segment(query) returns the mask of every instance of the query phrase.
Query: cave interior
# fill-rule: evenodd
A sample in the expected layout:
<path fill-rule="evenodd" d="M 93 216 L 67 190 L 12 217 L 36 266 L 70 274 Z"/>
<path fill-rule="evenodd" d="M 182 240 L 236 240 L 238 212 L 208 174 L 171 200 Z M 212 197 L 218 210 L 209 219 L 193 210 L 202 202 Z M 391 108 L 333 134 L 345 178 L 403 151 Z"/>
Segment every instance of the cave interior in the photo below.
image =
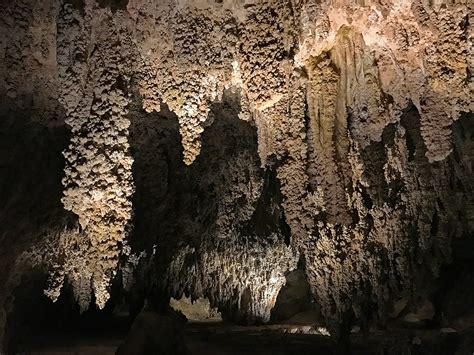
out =
<path fill-rule="evenodd" d="M 0 2 L 0 296 L 0 354 L 458 354 L 474 354 L 474 82 L 472 78 L 474 51 L 473 4 L 462 0 L 336 0 L 13 0 Z"/>

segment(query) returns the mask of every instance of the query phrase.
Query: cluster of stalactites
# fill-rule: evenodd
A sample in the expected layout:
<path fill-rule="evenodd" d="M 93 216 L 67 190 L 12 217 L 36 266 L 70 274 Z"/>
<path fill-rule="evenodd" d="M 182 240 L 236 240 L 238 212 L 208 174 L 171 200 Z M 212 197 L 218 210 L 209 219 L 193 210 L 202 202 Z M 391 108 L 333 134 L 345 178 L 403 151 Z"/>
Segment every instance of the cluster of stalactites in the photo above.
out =
<path fill-rule="evenodd" d="M 184 294 L 191 294 L 194 298 L 203 297 L 209 298 L 212 306 L 224 310 L 234 310 L 231 314 L 225 314 L 234 319 L 251 323 L 258 321 L 268 322 L 279 291 L 286 281 L 285 274 L 296 268 L 299 257 L 297 252 L 291 247 L 286 245 L 280 236 L 274 234 L 269 240 L 263 240 L 250 236 L 239 235 L 225 239 L 215 240 L 209 239 L 205 241 L 198 250 L 189 247 L 181 249 L 173 260 L 168 270 L 167 282 L 171 292 L 177 298 Z M 187 264 L 186 260 L 196 260 L 192 265 Z"/>
<path fill-rule="evenodd" d="M 285 274 L 296 268 L 299 256 L 295 249 L 285 244 L 285 239 L 281 232 L 257 236 L 244 234 L 245 226 L 250 224 L 263 190 L 263 178 L 257 157 L 247 152 L 243 152 L 230 159 L 225 166 L 222 173 L 222 180 L 217 188 L 220 197 L 217 207 L 216 228 L 212 234 L 204 236 L 199 246 L 195 248 L 187 247 L 181 248 L 171 263 L 167 272 L 165 284 L 178 299 L 185 292 L 195 298 L 208 297 L 213 307 L 218 307 L 223 310 L 235 310 L 230 314 L 225 315 L 237 320 L 252 323 L 258 320 L 268 322 L 279 291 L 286 281 Z M 265 220 L 262 216 L 257 223 L 264 224 Z M 267 206 L 271 211 L 275 206 Z M 195 260 L 190 265 L 188 260 Z"/>
<path fill-rule="evenodd" d="M 397 227 L 386 233 L 381 226 L 398 222 L 405 208 L 424 207 L 419 196 L 424 187 L 416 187 L 415 182 L 419 173 L 407 159 L 403 128 L 397 126 L 396 150 L 384 146 L 385 162 L 379 164 L 367 159 L 364 152 L 379 141 L 389 125 L 397 125 L 404 110 L 413 103 L 420 113 L 420 136 L 426 148 L 423 153 L 429 161 L 443 161 L 451 151 L 451 126 L 461 112 L 470 110 L 469 94 L 468 53 L 465 24 L 468 16 L 466 6 L 450 6 L 440 9 L 427 7 L 417 0 L 381 10 L 378 6 L 353 6 L 349 8 L 311 1 L 291 7 L 286 0 L 247 5 L 245 16 L 236 20 L 229 11 L 208 12 L 184 7 L 177 10 L 137 1 L 128 10 L 141 21 L 143 30 L 134 30 L 136 49 L 144 63 L 138 84 L 146 112 L 158 110 L 162 101 L 178 116 L 186 164 L 191 164 L 200 152 L 200 140 L 212 103 L 221 99 L 224 87 L 237 84 L 242 91 L 243 105 L 251 111 L 258 130 L 259 154 L 263 165 L 279 159 L 277 170 L 284 199 L 285 216 L 291 229 L 293 243 L 305 253 L 313 290 L 320 294 L 327 317 L 336 318 L 358 301 L 350 298 L 354 290 L 381 283 L 386 275 L 374 273 L 370 278 L 367 270 L 382 263 L 375 253 L 367 254 L 368 244 L 379 247 L 392 263 L 389 280 L 402 279 L 404 284 L 409 284 L 408 260 L 415 247 L 407 246 L 409 237 Z M 96 252 L 91 277 L 96 294 L 103 293 L 115 266 L 119 245 L 125 236 L 131 212 L 130 198 L 133 188 L 131 180 L 131 158 L 128 152 L 126 111 L 127 97 L 121 85 L 113 86 L 118 79 L 113 70 L 104 75 L 105 86 L 96 93 L 91 112 L 68 110 L 68 122 L 72 128 L 71 145 L 66 153 L 65 206 L 79 216 L 81 231 Z M 379 182 L 388 189 L 395 181 L 404 184 L 410 191 L 389 196 L 394 203 L 368 207 L 363 204 L 368 192 Z M 369 175 L 376 164 L 382 176 L 370 182 L 364 175 Z M 382 304 L 399 285 L 392 286 L 388 292 L 375 296 Z M 427 209 L 433 209 L 434 194 L 424 198 Z M 338 294 L 330 296 L 330 285 L 338 285 Z M 406 253 L 395 261 L 395 256 L 400 247 Z M 227 232 L 228 223 L 222 218 L 221 230 Z M 228 215 L 227 206 L 219 206 L 223 216 Z M 363 266 L 358 260 L 370 260 L 372 264 Z M 423 224 L 412 214 L 412 224 Z M 160 12 L 159 16 L 148 16 L 147 12 Z M 195 280 L 197 290 L 205 286 Z M 212 255 L 223 260 L 220 252 Z M 356 270 L 351 275 L 342 270 Z M 133 14 L 133 7 L 142 9 Z"/>
<path fill-rule="evenodd" d="M 81 263 L 82 285 L 91 285 L 84 290 L 92 288 L 98 307 L 103 308 L 109 297 L 108 287 L 118 265 L 121 245 L 127 234 L 127 230 L 132 212 L 131 196 L 133 192 L 132 169 L 133 160 L 129 152 L 128 137 L 129 122 L 126 117 L 128 98 L 122 90 L 105 85 L 97 101 L 93 103 L 90 115 L 85 117 L 70 117 L 68 121 L 72 128 L 71 142 L 64 154 L 66 159 L 63 203 L 65 208 L 78 215 L 80 228 L 77 232 L 82 237 L 81 245 L 87 245 L 85 266 Z M 80 265 L 73 265 L 76 259 L 67 259 L 62 267 L 65 276 Z M 83 309 L 87 307 L 87 297 L 77 295 Z M 61 287 L 61 282 L 55 281 L 55 288 Z M 54 294 L 58 296 L 59 292 L 49 290 L 49 294 Z M 80 290 L 80 294 L 88 291 Z M 78 278 L 72 275 L 72 279 Z"/>
<path fill-rule="evenodd" d="M 107 289 L 118 265 L 121 244 L 126 236 L 129 222 L 132 212 L 131 196 L 133 192 L 132 169 L 133 160 L 129 152 L 128 135 L 129 120 L 126 118 L 128 101 L 127 95 L 120 88 L 112 88 L 112 83 L 103 87 L 98 98 L 92 105 L 90 115 L 85 117 L 71 117 L 68 122 L 72 128 L 71 143 L 64 155 L 66 159 L 63 202 L 65 209 L 72 211 L 78 216 L 82 235 L 90 242 L 89 267 L 91 281 L 97 305 L 103 308 L 109 296 Z"/>
<path fill-rule="evenodd" d="M 107 30 L 98 31 L 96 49 L 91 53 L 87 45 L 94 24 L 87 20 L 96 12 L 104 11 L 89 2 L 84 15 L 69 4 L 64 4 L 60 12 L 58 28 L 58 61 L 60 65 L 61 101 L 67 113 L 66 121 L 71 131 L 70 144 L 63 153 L 65 160 L 62 201 L 65 209 L 78 216 L 78 229 L 62 232 L 60 245 L 65 246 L 62 255 L 74 254 L 67 258 L 62 257 L 60 253 L 50 277 L 50 288 L 44 292 L 56 300 L 65 279 L 73 285 L 73 290 L 82 310 L 87 309 L 93 292 L 98 307 L 103 308 L 108 300 L 110 283 L 117 270 L 122 244 L 128 233 L 132 211 L 131 197 L 134 191 L 132 172 L 132 158 L 129 145 L 129 124 L 128 115 L 130 73 L 133 59 L 125 38 L 119 36 L 110 14 L 103 15 L 103 22 L 107 24 Z M 65 250 L 71 247 L 76 253 Z M 71 51 L 77 55 L 71 56 Z"/>
<path fill-rule="evenodd" d="M 412 6 L 398 8 L 385 17 L 371 9 L 361 7 L 354 10 L 361 15 L 350 26 L 329 10 L 328 21 L 341 24 L 322 47 L 317 45 L 299 53 L 299 59 L 305 58 L 307 113 L 293 118 L 295 122 L 306 122 L 306 137 L 300 143 L 307 146 L 307 155 L 296 156 L 288 149 L 297 138 L 278 139 L 284 110 L 273 107 L 273 124 L 264 118 L 259 126 L 267 157 L 270 153 L 290 156 L 279 166 L 286 217 L 306 260 L 307 274 L 314 293 L 318 295 L 324 315 L 336 334 L 346 312 L 355 312 L 357 317 L 363 316 L 368 308 L 378 309 L 374 317 L 385 318 L 393 300 L 403 292 L 414 292 L 413 273 L 423 271 L 435 278 L 441 265 L 449 260 L 450 248 L 449 242 L 454 234 L 444 227 L 453 223 L 462 229 L 456 216 L 450 211 L 458 210 L 463 202 L 451 198 L 448 166 L 454 163 L 451 126 L 462 111 L 469 111 L 466 40 L 460 34 L 465 31 L 466 8 L 429 9 L 414 1 Z M 373 42 L 375 33 L 361 27 L 363 21 L 383 30 L 376 32 L 380 40 L 377 44 Z M 457 168 L 456 177 L 463 181 L 466 170 L 465 166 Z M 405 111 L 412 103 L 418 108 L 410 117 Z M 427 49 L 432 42 L 440 43 L 436 50 Z M 362 300 L 353 295 L 368 292 Z M 303 167 L 305 174 L 297 174 L 298 166 Z M 424 27 L 417 27 L 421 15 Z M 397 13 L 407 16 L 402 21 Z M 422 258 L 424 262 L 413 262 L 417 258 Z M 277 151 L 283 145 L 283 154 Z M 442 162 L 431 166 L 432 161 Z M 444 35 L 436 38 L 438 31 Z M 450 92 L 448 99 L 443 93 Z"/>
<path fill-rule="evenodd" d="M 255 118 L 259 136 L 259 152 L 263 164 L 279 158 L 278 175 L 281 182 L 286 219 L 291 228 L 294 245 L 300 247 L 304 257 L 311 286 L 321 303 L 324 315 L 336 331 L 346 312 L 353 309 L 359 317 L 370 302 L 376 303 L 381 319 L 385 316 L 390 303 L 398 294 L 413 287 L 412 273 L 420 267 L 412 261 L 415 255 L 424 255 L 426 267 L 435 275 L 441 264 L 449 259 L 449 246 L 439 230 L 434 236 L 428 226 L 436 222 L 432 216 L 437 216 L 445 224 L 456 223 L 453 215 L 439 208 L 435 201 L 458 208 L 458 203 L 451 200 L 445 190 L 432 188 L 449 184 L 444 164 L 430 171 L 429 162 L 446 160 L 451 152 L 451 126 L 462 111 L 469 111 L 467 43 L 464 36 L 466 11 L 464 6 L 441 9 L 427 8 L 415 0 L 410 8 L 408 3 L 383 15 L 373 8 L 356 7 L 352 10 L 359 14 L 351 25 L 333 8 L 316 7 L 316 11 L 305 11 L 305 17 L 314 16 L 312 23 L 317 27 L 302 33 L 297 61 L 305 70 L 305 80 L 287 78 L 284 92 L 269 105 L 257 106 Z M 408 132 L 399 121 L 412 102 L 420 114 L 418 131 Z M 410 160 L 409 146 L 414 134 L 417 140 L 416 162 Z M 369 302 L 353 297 L 358 291 L 372 289 Z M 415 243 L 410 232 L 414 228 L 420 232 Z M 419 215 L 421 209 L 430 217 L 424 220 Z M 380 156 L 370 156 L 375 146 Z M 440 43 L 436 50 L 430 50 L 432 43 Z M 399 185 L 404 187 L 401 191 L 393 188 Z M 379 189 L 387 189 L 386 196 Z M 443 94 L 449 92 L 450 98 Z"/>

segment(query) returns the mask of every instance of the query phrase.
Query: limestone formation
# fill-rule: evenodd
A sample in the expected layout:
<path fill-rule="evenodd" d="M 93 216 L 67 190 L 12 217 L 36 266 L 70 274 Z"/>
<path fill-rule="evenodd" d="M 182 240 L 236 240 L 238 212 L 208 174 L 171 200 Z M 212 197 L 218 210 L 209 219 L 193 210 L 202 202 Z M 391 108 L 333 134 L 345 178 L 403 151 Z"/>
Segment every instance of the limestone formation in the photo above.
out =
<path fill-rule="evenodd" d="M 61 51 L 58 52 L 58 60 L 64 65 L 59 73 L 59 82 L 63 83 L 61 95 L 61 99 L 66 110 L 66 124 L 71 127 L 71 142 L 64 154 L 66 162 L 63 184 L 65 189 L 62 201 L 65 209 L 74 212 L 78 217 L 80 227 L 79 238 L 87 241 L 80 241 L 88 244 L 84 251 L 89 260 L 81 268 L 82 286 L 90 285 L 94 293 L 97 305 L 102 309 L 109 298 L 108 289 L 111 278 L 115 275 L 123 242 L 127 235 L 132 212 L 131 197 L 133 192 L 132 169 L 133 159 L 129 151 L 128 134 L 129 121 L 126 116 L 129 99 L 128 89 L 131 73 L 131 56 L 127 54 L 127 38 L 121 39 L 120 28 L 115 28 L 112 17 L 108 19 L 109 30 L 96 35 L 101 43 L 92 55 L 86 54 L 89 31 L 96 31 L 93 24 L 84 22 L 76 38 L 71 38 L 70 26 L 76 16 L 70 4 L 64 4 L 62 11 L 64 15 L 60 23 L 59 40 Z M 57 288 L 62 284 L 52 274 L 53 289 L 47 291 L 55 301 L 59 292 Z M 89 303 L 81 297 L 81 308 L 86 309 Z M 74 59 L 70 58 L 70 49 L 76 52 Z M 72 260 L 66 257 L 63 264 L 67 264 Z M 77 77 L 70 74 L 78 69 Z M 80 294 L 88 292 L 81 289 Z M 82 67 L 89 69 L 81 72 Z M 64 266 L 66 270 L 72 267 Z"/>
<path fill-rule="evenodd" d="M 290 248 L 278 242 L 276 236 L 265 243 L 255 242 L 252 237 L 239 236 L 243 241 L 222 240 L 212 243 L 211 246 L 203 245 L 203 252 L 186 249 L 180 252 L 170 266 L 169 276 L 167 280 L 173 295 L 180 295 L 188 293 L 194 297 L 208 297 L 212 305 L 222 310 L 228 318 L 247 323 L 258 321 L 268 322 L 279 291 L 285 282 L 284 272 L 295 268 L 298 257 Z M 187 266 L 185 261 L 191 257 L 197 258 L 196 263 Z"/>
<path fill-rule="evenodd" d="M 203 298 L 199 298 L 193 302 L 190 298 L 183 297 L 177 300 L 172 297 L 170 301 L 170 305 L 175 311 L 180 312 L 185 316 L 188 321 L 203 322 L 218 322 L 222 321 L 222 317 L 216 308 L 212 308 L 208 299 Z"/>
<path fill-rule="evenodd" d="M 465 0 L 346 1 L 286 0 L 108 0 L 15 0 L 0 3 L 0 133 L 6 144 L 0 144 L 1 217 L 6 226 L 0 237 L 0 282 L 7 286 L 0 290 L 0 340 L 9 347 L 7 323 L 15 314 L 15 289 L 22 286 L 22 277 L 38 270 L 49 278 L 43 292 L 57 302 L 69 284 L 82 311 L 105 307 L 110 297 L 148 297 L 167 305 L 170 297 L 205 298 L 227 318 L 243 323 L 267 322 L 287 272 L 302 267 L 331 335 L 344 337 L 352 323 L 384 325 L 400 299 L 427 299 L 437 293 L 449 294 L 438 281 L 450 262 L 459 263 L 455 243 L 468 239 L 474 231 L 473 127 L 473 5 Z M 22 153 L 36 141 L 41 142 L 40 152 Z M 11 156 L 32 162 L 29 170 Z M 36 173 L 42 180 L 32 184 Z"/>

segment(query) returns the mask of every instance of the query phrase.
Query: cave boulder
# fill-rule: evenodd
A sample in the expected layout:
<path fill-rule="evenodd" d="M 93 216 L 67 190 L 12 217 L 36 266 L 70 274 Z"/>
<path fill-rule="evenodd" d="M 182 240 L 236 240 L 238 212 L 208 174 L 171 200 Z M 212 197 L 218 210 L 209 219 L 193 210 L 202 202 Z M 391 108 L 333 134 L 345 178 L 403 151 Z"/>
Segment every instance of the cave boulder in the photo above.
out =
<path fill-rule="evenodd" d="M 427 299 L 420 299 L 415 305 L 413 311 L 407 313 L 403 318 L 404 321 L 410 323 L 415 323 L 430 320 L 432 320 L 435 314 L 435 309 L 432 303 Z"/>
<path fill-rule="evenodd" d="M 142 355 L 175 354 L 179 355 L 188 353 L 184 340 L 184 331 L 183 327 L 184 323 L 171 313 L 161 314 L 157 313 L 147 306 L 145 306 L 141 313 L 137 317 L 133 323 L 131 328 L 126 338 L 117 350 L 116 355 Z"/>
<path fill-rule="evenodd" d="M 300 313 L 312 310 L 314 306 L 306 276 L 303 270 L 299 269 L 287 273 L 286 277 L 286 283 L 279 292 L 275 305 L 272 311 L 272 321 L 285 321 Z"/>

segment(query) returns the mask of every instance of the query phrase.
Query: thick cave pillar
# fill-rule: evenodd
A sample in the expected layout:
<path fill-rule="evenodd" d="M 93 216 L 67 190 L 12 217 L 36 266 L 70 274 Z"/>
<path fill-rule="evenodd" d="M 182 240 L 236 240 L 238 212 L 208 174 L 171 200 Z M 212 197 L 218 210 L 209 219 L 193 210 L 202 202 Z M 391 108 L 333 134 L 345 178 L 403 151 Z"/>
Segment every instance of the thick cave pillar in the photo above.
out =
<path fill-rule="evenodd" d="M 131 170 L 133 160 L 129 152 L 128 133 L 129 122 L 126 117 L 128 100 L 126 92 L 117 85 L 122 80 L 120 73 L 103 72 L 98 80 L 102 85 L 93 101 L 90 114 L 86 117 L 73 115 L 67 120 L 72 130 L 71 143 L 64 153 L 66 160 L 63 203 L 65 208 L 79 216 L 80 232 L 89 244 L 87 279 L 89 277 L 98 307 L 103 308 L 109 296 L 107 288 L 118 264 L 121 245 L 127 234 L 127 227 L 132 213 L 131 196 L 133 192 L 133 184 Z"/>
<path fill-rule="evenodd" d="M 72 285 L 76 299 L 82 310 L 87 309 L 93 293 L 97 307 L 103 308 L 108 300 L 110 283 L 117 269 L 122 245 L 129 231 L 132 208 L 131 197 L 134 191 L 132 172 L 133 159 L 129 147 L 129 121 L 127 117 L 132 60 L 121 32 L 114 27 L 113 20 L 105 15 L 104 21 L 109 21 L 108 31 L 96 31 L 93 24 L 86 24 L 79 11 L 66 3 L 63 8 L 63 21 L 59 25 L 59 36 L 58 60 L 67 66 L 60 73 L 61 99 L 66 111 L 66 122 L 71 131 L 70 144 L 63 153 L 65 160 L 62 201 L 65 209 L 78 216 L 78 227 L 74 230 L 65 230 L 60 237 L 59 249 L 50 279 L 50 288 L 44 292 L 54 300 L 58 298 L 65 279 Z M 85 12 L 103 11 L 93 7 L 86 7 Z"/>

